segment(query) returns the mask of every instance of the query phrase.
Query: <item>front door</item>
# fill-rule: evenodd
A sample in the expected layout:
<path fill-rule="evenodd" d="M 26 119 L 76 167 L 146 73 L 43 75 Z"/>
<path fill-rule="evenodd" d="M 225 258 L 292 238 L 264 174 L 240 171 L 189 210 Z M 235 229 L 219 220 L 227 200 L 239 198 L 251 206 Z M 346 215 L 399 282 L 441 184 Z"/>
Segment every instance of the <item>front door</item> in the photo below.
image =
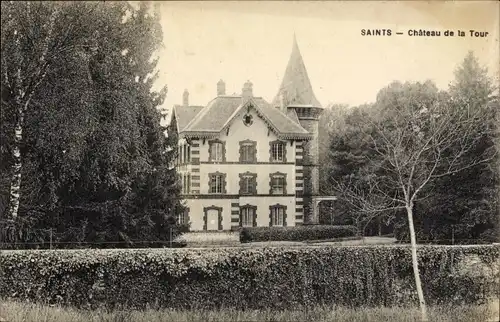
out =
<path fill-rule="evenodd" d="M 211 209 L 207 211 L 207 230 L 210 231 L 217 231 L 219 228 L 219 211 L 215 209 Z"/>

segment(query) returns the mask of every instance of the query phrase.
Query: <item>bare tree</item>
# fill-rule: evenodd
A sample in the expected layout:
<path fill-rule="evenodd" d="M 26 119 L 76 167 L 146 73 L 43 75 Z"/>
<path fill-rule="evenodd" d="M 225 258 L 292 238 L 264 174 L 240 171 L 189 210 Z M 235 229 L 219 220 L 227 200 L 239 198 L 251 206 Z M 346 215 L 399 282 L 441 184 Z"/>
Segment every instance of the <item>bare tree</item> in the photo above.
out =
<path fill-rule="evenodd" d="M 378 118 L 365 118 L 366 124 L 359 129 L 364 132 L 366 146 L 375 152 L 376 160 L 372 160 L 370 167 L 361 171 L 362 181 L 340 180 L 334 182 L 333 188 L 336 193 L 356 207 L 369 220 L 389 211 L 405 210 L 408 220 L 414 276 L 423 320 L 427 320 L 427 311 L 419 273 L 414 222 L 414 207 L 416 202 L 426 198 L 431 192 L 429 188 L 432 182 L 438 178 L 451 175 L 493 159 L 496 151 L 492 149 L 481 155 L 464 158 L 481 140 L 487 133 L 488 129 L 482 126 L 483 120 L 480 109 L 471 110 L 465 101 L 458 101 L 437 93 L 421 95 L 422 91 L 428 84 L 423 87 L 419 83 L 413 87 L 411 85 L 396 95 L 404 94 L 395 99 L 389 96 L 389 102 L 398 104 L 385 104 L 385 108 L 377 110 Z M 420 98 L 413 93 L 419 92 Z"/>

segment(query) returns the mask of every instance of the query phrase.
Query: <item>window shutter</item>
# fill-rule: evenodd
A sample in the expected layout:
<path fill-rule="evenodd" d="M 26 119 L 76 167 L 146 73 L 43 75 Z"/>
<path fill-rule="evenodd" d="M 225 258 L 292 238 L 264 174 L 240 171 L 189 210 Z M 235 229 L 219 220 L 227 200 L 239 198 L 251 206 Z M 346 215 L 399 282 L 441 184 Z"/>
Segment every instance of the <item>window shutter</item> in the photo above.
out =
<path fill-rule="evenodd" d="M 213 193 L 213 188 L 212 190 L 213 185 L 214 175 L 215 174 L 211 173 L 207 176 L 209 177 L 208 180 L 208 193 Z"/>
<path fill-rule="evenodd" d="M 226 149 L 225 142 L 220 142 L 221 144 L 222 151 L 221 162 L 226 162 Z"/>
<path fill-rule="evenodd" d="M 241 173 L 239 176 L 240 176 L 239 187 L 239 193 L 240 195 L 243 194 L 244 190 L 244 177 Z"/>
<path fill-rule="evenodd" d="M 239 162 L 242 163 L 245 161 L 244 158 L 244 151 L 245 147 L 243 143 L 245 142 L 243 140 L 241 143 L 240 141 L 239 157 Z"/>
<path fill-rule="evenodd" d="M 185 220 L 184 224 L 189 224 L 190 218 L 189 214 L 190 212 L 190 208 L 188 207 L 185 208 L 184 217 L 184 222 Z"/>
<path fill-rule="evenodd" d="M 223 222 L 222 224 L 223 219 L 222 212 L 222 208 L 220 208 L 218 213 L 218 228 L 219 230 L 223 230 Z"/>
<path fill-rule="evenodd" d="M 256 227 L 257 225 L 257 209 L 256 205 L 253 209 L 253 227 Z"/>
<path fill-rule="evenodd" d="M 257 161 L 257 149 L 256 142 L 254 142 L 251 148 L 251 152 L 252 158 L 251 157 L 252 162 L 256 163 Z"/>

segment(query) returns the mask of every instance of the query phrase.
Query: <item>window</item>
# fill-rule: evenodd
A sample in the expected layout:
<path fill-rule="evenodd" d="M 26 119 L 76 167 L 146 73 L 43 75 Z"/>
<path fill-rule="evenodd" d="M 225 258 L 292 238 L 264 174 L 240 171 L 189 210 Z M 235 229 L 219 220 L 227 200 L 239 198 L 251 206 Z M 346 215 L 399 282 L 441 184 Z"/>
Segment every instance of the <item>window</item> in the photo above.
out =
<path fill-rule="evenodd" d="M 225 174 L 219 173 L 212 173 L 211 175 L 210 173 L 209 192 L 211 193 L 215 193 L 220 194 L 225 193 Z"/>
<path fill-rule="evenodd" d="M 277 173 L 270 174 L 270 194 L 273 195 L 282 195 L 286 194 L 286 174 L 277 172 Z"/>
<path fill-rule="evenodd" d="M 187 185 L 186 190 L 188 194 L 192 191 L 190 190 L 191 186 L 191 174 L 188 173 L 187 176 Z"/>
<path fill-rule="evenodd" d="M 252 227 L 256 226 L 256 206 L 253 206 L 247 205 L 240 208 L 240 226 L 243 227 Z"/>
<path fill-rule="evenodd" d="M 286 211 L 285 213 L 286 207 L 284 206 L 277 205 L 273 206 L 270 206 L 270 226 L 286 226 Z"/>
<path fill-rule="evenodd" d="M 188 163 L 191 162 L 191 152 L 190 145 L 188 145 L 187 148 L 187 161 Z"/>
<path fill-rule="evenodd" d="M 252 163 L 256 162 L 256 141 L 246 140 L 240 142 L 240 159 L 239 161 L 243 163 Z"/>
<path fill-rule="evenodd" d="M 272 141 L 274 142 L 270 142 L 270 162 L 286 162 L 286 151 L 285 144 L 284 142 L 276 141 Z"/>
<path fill-rule="evenodd" d="M 246 125 L 244 126 L 249 126 L 253 124 L 253 116 L 250 114 L 245 114 L 243 118 L 243 123 Z"/>
<path fill-rule="evenodd" d="M 224 143 L 220 141 L 212 141 L 211 143 L 210 141 L 209 152 L 209 161 L 216 162 L 224 162 L 225 158 Z"/>
<path fill-rule="evenodd" d="M 253 191 L 253 177 L 249 176 L 244 176 L 242 179 L 243 183 L 242 184 L 242 193 L 247 194 L 251 194 Z"/>
<path fill-rule="evenodd" d="M 242 195 L 257 194 L 256 184 L 257 186 L 256 180 L 257 174 L 255 173 L 245 172 L 247 173 L 240 174 L 240 189 L 239 194 Z"/>
<path fill-rule="evenodd" d="M 188 224 L 189 220 L 189 208 L 186 208 L 184 212 L 183 213 L 179 215 L 178 220 L 178 224 L 185 225 L 183 224 Z"/>

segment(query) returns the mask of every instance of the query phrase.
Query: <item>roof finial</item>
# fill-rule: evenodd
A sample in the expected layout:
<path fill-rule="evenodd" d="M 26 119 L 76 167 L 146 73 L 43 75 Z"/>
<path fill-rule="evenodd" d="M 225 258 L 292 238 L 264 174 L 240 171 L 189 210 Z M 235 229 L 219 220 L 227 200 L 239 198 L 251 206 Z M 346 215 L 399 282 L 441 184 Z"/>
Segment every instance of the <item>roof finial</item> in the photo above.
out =
<path fill-rule="evenodd" d="M 183 95 L 183 105 L 184 107 L 188 107 L 189 105 L 189 93 L 187 89 L 185 89 Z"/>

